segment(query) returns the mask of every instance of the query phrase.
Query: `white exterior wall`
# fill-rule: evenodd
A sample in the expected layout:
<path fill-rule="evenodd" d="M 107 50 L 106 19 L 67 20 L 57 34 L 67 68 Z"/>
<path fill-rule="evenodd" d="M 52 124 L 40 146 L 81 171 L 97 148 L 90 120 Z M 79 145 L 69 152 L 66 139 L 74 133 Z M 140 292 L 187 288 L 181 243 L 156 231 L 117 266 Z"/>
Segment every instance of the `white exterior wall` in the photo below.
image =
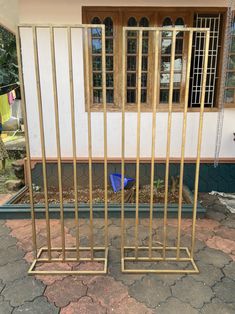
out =
<path fill-rule="evenodd" d="M 35 1 L 29 0 L 20 0 L 20 23 L 81 23 L 81 5 L 111 5 L 110 1 L 48 0 Z M 60 116 L 60 125 L 62 157 L 72 157 L 72 147 L 71 136 L 68 67 L 67 42 L 66 31 L 62 29 L 56 29 L 55 33 L 56 55 L 56 63 L 58 82 L 58 92 Z M 46 153 L 48 157 L 56 157 L 56 144 L 54 114 L 50 52 L 49 34 L 48 30 L 40 29 L 38 34 L 39 48 L 39 57 L 42 93 L 46 146 Z M 32 33 L 28 28 L 21 31 L 22 41 L 22 47 L 27 110 L 30 135 L 31 153 L 32 157 L 40 157 L 41 155 L 35 78 L 32 39 Z M 77 143 L 77 157 L 87 157 L 87 113 L 85 112 L 84 93 L 83 64 L 81 30 L 72 30 L 73 61 L 76 119 Z M 107 116 L 108 126 L 108 157 L 120 157 L 121 151 L 121 113 L 115 112 L 109 112 Z M 215 149 L 217 112 L 205 112 L 204 117 L 202 151 L 201 158 L 213 158 Z M 220 158 L 235 158 L 235 145 L 233 141 L 233 133 L 235 129 L 235 109 L 226 109 L 225 114 L 222 144 Z M 103 114 L 95 111 L 92 115 L 92 127 L 93 157 L 103 157 Z M 196 150 L 199 113 L 191 112 L 188 116 L 188 125 L 185 157 L 190 158 L 196 157 Z M 141 113 L 141 157 L 151 157 L 151 145 L 152 117 L 151 113 Z M 129 112 L 126 116 L 126 157 L 136 157 L 136 126 L 137 114 Z M 156 157 L 165 157 L 166 149 L 167 125 L 167 112 L 158 112 L 157 119 Z M 183 113 L 175 112 L 172 117 L 172 130 L 171 157 L 180 157 L 181 143 L 182 119 Z M 144 1 L 136 0 L 127 2 L 130 7 L 132 1 L 134 6 L 162 6 L 162 1 Z M 224 1 L 213 0 L 206 2 L 206 6 L 224 6 Z M 188 6 L 190 1 L 177 1 L 177 6 Z M 194 1 L 192 6 L 203 6 L 206 1 Z M 175 1 L 165 1 L 164 5 L 175 6 Z M 120 1 L 116 5 L 125 6 L 126 2 Z"/>

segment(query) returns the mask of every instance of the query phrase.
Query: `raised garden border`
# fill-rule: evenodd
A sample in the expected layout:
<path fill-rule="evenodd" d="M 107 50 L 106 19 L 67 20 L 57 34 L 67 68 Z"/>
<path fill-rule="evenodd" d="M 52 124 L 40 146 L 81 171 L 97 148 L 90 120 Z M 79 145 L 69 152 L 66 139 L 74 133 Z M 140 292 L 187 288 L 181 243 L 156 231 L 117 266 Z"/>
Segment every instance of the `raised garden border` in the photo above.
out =
<path fill-rule="evenodd" d="M 12 197 L 0 207 L 0 219 L 30 219 L 30 204 L 17 204 L 17 203 L 27 191 L 27 187 L 24 187 L 20 190 Z M 109 204 L 108 209 L 109 217 L 116 217 L 120 216 L 121 210 L 121 204 Z M 192 218 L 193 203 L 189 204 L 182 204 L 182 218 Z M 101 202 L 101 204 L 94 204 L 93 206 L 94 218 L 102 218 L 104 215 L 104 206 Z M 60 208 L 59 204 L 50 205 L 50 219 L 60 218 Z M 168 204 L 168 218 L 177 218 L 178 210 L 178 204 Z M 139 204 L 139 215 L 141 218 L 145 218 L 149 217 L 149 204 Z M 71 204 L 64 204 L 64 212 L 65 218 L 74 218 L 74 206 Z M 164 209 L 164 204 L 157 204 L 153 206 L 153 213 L 154 217 L 163 217 Z M 89 204 L 79 204 L 79 217 L 89 217 Z M 45 218 L 45 207 L 40 204 L 35 204 L 34 209 L 35 207 L 36 218 Z M 135 204 L 125 204 L 125 213 L 126 217 L 135 217 Z M 197 208 L 197 218 L 204 218 L 205 216 L 206 210 L 198 201 Z M 190 190 L 191 197 L 193 200 L 193 194 Z"/>

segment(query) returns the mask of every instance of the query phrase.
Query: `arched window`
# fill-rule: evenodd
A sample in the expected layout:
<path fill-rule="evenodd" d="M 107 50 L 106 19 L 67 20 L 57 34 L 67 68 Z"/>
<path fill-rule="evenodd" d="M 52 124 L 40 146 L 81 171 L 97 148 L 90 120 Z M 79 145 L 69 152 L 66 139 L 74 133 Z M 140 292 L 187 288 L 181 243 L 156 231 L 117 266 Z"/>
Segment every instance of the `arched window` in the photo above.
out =
<path fill-rule="evenodd" d="M 139 26 L 144 27 L 149 27 L 149 20 L 145 17 L 143 17 L 140 19 Z"/>
<path fill-rule="evenodd" d="M 92 24 L 105 24 L 105 35 L 106 43 L 105 41 L 106 51 L 106 99 L 107 103 L 114 103 L 114 85 L 113 62 L 113 22 L 111 17 L 105 17 L 103 21 L 98 17 L 94 17 L 91 21 Z M 102 103 L 102 46 L 101 33 L 101 29 L 97 27 L 92 29 L 92 71 L 93 103 L 97 104 Z"/>
<path fill-rule="evenodd" d="M 166 17 L 163 22 L 162 24 L 163 28 L 164 26 L 168 27 L 173 25 L 171 18 L 167 17 Z"/>
<path fill-rule="evenodd" d="M 175 26 L 179 27 L 180 26 L 184 27 L 184 22 L 183 18 L 179 17 L 180 18 L 177 18 L 175 22 Z"/>
<path fill-rule="evenodd" d="M 162 32 L 161 62 L 160 85 L 160 103 L 169 103 L 169 89 L 170 77 L 171 63 L 172 41 L 172 30 Z M 173 99 L 173 103 L 179 103 L 180 101 L 181 84 L 182 70 L 183 48 L 183 32 L 179 32 L 176 34 L 175 51 L 174 72 Z M 167 17 L 163 21 L 162 26 L 168 28 L 172 26 L 180 27 L 184 27 L 184 20 L 180 17 L 176 18 L 174 23 L 171 18 Z"/>
<path fill-rule="evenodd" d="M 127 25 L 131 27 L 133 27 L 137 26 L 137 21 L 134 17 L 130 17 L 128 20 L 128 21 Z"/>
<path fill-rule="evenodd" d="M 135 104 L 137 100 L 137 66 L 138 44 L 137 31 L 128 31 L 127 46 L 127 103 L 131 104 Z M 147 100 L 147 93 L 148 61 L 148 49 L 149 51 L 148 44 L 149 40 L 148 35 L 148 31 L 143 31 L 142 38 L 142 60 L 141 83 L 141 102 L 146 104 Z M 128 20 L 127 25 L 131 27 L 139 26 L 142 27 L 149 27 L 149 21 L 147 17 L 142 17 L 138 20 L 134 17 L 130 17 Z"/>

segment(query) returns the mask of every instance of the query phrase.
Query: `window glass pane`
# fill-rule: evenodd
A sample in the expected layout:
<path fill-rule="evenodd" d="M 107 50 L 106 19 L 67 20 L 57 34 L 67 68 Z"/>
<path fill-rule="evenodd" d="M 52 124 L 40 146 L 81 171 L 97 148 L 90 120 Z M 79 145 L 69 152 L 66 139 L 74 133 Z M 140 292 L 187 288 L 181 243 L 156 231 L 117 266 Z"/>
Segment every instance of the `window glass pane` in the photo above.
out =
<path fill-rule="evenodd" d="M 184 27 L 184 20 L 180 17 L 178 18 L 177 18 L 175 22 L 175 26 L 179 28 L 180 27 Z M 182 32 L 177 32 L 176 36 L 179 37 L 183 37 L 184 33 Z"/>
<path fill-rule="evenodd" d="M 102 90 L 95 90 L 94 88 L 93 93 L 93 102 L 96 103 L 101 103 L 102 101 Z"/>
<path fill-rule="evenodd" d="M 177 54 L 182 54 L 183 52 L 183 39 L 176 39 L 176 43 L 175 52 Z"/>
<path fill-rule="evenodd" d="M 163 22 L 163 26 L 172 26 L 172 22 L 171 18 L 167 17 L 166 17 Z"/>
<path fill-rule="evenodd" d="M 113 36 L 113 22 L 111 18 L 109 17 L 108 17 L 104 19 L 105 29 L 105 35 L 108 36 Z"/>
<path fill-rule="evenodd" d="M 146 103 L 147 101 L 147 90 L 146 89 L 142 89 L 141 92 L 141 103 Z"/>
<path fill-rule="evenodd" d="M 102 85 L 102 74 L 100 73 L 93 73 L 93 86 L 96 87 L 101 87 Z"/>
<path fill-rule="evenodd" d="M 127 52 L 129 53 L 133 53 L 133 54 L 137 52 L 137 40 L 135 39 L 128 39 L 127 42 Z"/>
<path fill-rule="evenodd" d="M 235 36 L 233 36 L 232 38 L 231 45 L 231 49 L 230 47 L 231 52 L 235 52 Z"/>
<path fill-rule="evenodd" d="M 136 101 L 136 90 L 127 90 L 127 103 L 135 103 Z"/>
<path fill-rule="evenodd" d="M 93 70 L 96 71 L 102 70 L 102 60 L 101 56 L 93 56 L 92 58 Z"/>
<path fill-rule="evenodd" d="M 168 103 L 169 97 L 169 90 L 165 89 L 161 90 L 160 91 L 160 103 Z"/>
<path fill-rule="evenodd" d="M 147 73 L 142 73 L 141 78 L 141 87 L 147 87 Z"/>
<path fill-rule="evenodd" d="M 101 28 L 92 28 L 91 31 L 92 37 L 101 37 L 101 32 L 102 34 Z M 101 20 L 97 17 L 94 17 L 91 22 L 91 24 L 101 24 Z"/>
<path fill-rule="evenodd" d="M 136 85 L 136 73 L 127 73 L 127 86 L 130 87 L 135 87 Z"/>
<path fill-rule="evenodd" d="M 142 56 L 142 71 L 147 71 L 148 69 L 148 57 L 146 56 Z"/>
<path fill-rule="evenodd" d="M 179 89 L 175 89 L 174 91 L 173 89 L 173 103 L 179 103 L 180 101 L 180 90 Z"/>
<path fill-rule="evenodd" d="M 233 70 L 235 70 L 235 55 L 231 55 L 229 56 L 228 65 L 228 69 Z"/>
<path fill-rule="evenodd" d="M 148 27 L 149 25 L 149 21 L 146 17 L 142 17 L 140 20 L 139 25 L 141 27 Z M 143 33 L 143 37 L 147 37 L 148 35 L 148 31 L 144 31 Z"/>
<path fill-rule="evenodd" d="M 107 103 L 113 103 L 114 101 L 114 93 L 113 89 L 109 90 L 110 89 L 106 90 L 106 99 Z"/>
<path fill-rule="evenodd" d="M 109 87 L 113 87 L 113 73 L 107 73 L 106 76 L 106 86 Z"/>
<path fill-rule="evenodd" d="M 133 27 L 137 26 L 137 21 L 134 17 L 130 17 L 127 24 L 128 26 Z M 136 36 L 137 32 L 136 34 L 136 31 L 128 31 L 128 36 Z"/>
<path fill-rule="evenodd" d="M 170 74 L 168 73 L 161 73 L 160 84 L 161 84 L 161 88 L 168 88 L 169 86 L 170 78 Z M 174 73 L 174 87 L 180 87 L 181 79 L 181 73 Z"/>
<path fill-rule="evenodd" d="M 171 41 L 172 43 L 171 39 L 163 39 L 162 42 L 162 53 L 165 54 L 171 54 Z"/>
<path fill-rule="evenodd" d="M 112 71 L 113 69 L 113 56 L 106 56 L 106 70 L 108 71 Z"/>
<path fill-rule="evenodd" d="M 225 91 L 225 103 L 234 103 L 234 89 L 228 89 L 226 90 Z"/>
<path fill-rule="evenodd" d="M 172 26 L 173 24 L 172 25 L 172 20 L 168 17 L 166 17 L 163 22 L 162 26 L 164 27 L 168 27 L 168 28 Z M 163 33 L 162 31 L 162 36 L 164 37 L 168 37 L 172 36 L 172 32 L 170 32 L 164 31 Z"/>
<path fill-rule="evenodd" d="M 143 17 L 140 19 L 139 26 L 144 27 L 148 27 L 149 25 L 149 20 L 145 17 Z"/>
<path fill-rule="evenodd" d="M 144 38 L 142 41 L 142 53 L 148 53 L 148 38 Z"/>
<path fill-rule="evenodd" d="M 228 74 L 227 72 L 226 86 L 229 86 L 227 87 L 231 86 L 235 86 L 235 73 L 231 72 L 233 73 L 230 72 Z"/>
<path fill-rule="evenodd" d="M 232 23 L 231 34 L 234 35 L 235 35 L 235 18 L 234 18 Z"/>
<path fill-rule="evenodd" d="M 161 59 L 161 71 L 168 72 L 170 72 L 170 65 L 171 57 L 169 56 L 163 56 Z M 176 56 L 175 58 L 174 67 L 174 71 L 181 71 L 182 69 L 182 57 L 180 56 Z"/>
<path fill-rule="evenodd" d="M 102 47 L 101 43 L 101 39 L 92 39 L 92 53 L 101 53 Z"/>
<path fill-rule="evenodd" d="M 183 18 L 179 17 L 180 18 L 177 18 L 175 22 L 175 26 L 180 27 L 180 26 L 184 26 L 184 22 Z"/>
<path fill-rule="evenodd" d="M 135 18 L 134 17 L 130 17 L 128 21 L 128 26 L 134 27 L 137 26 L 137 22 Z"/>
<path fill-rule="evenodd" d="M 106 53 L 111 54 L 113 53 L 113 39 L 106 39 Z"/>
<path fill-rule="evenodd" d="M 134 56 L 128 56 L 127 59 L 127 70 L 130 71 L 135 71 L 136 69 L 136 57 Z"/>

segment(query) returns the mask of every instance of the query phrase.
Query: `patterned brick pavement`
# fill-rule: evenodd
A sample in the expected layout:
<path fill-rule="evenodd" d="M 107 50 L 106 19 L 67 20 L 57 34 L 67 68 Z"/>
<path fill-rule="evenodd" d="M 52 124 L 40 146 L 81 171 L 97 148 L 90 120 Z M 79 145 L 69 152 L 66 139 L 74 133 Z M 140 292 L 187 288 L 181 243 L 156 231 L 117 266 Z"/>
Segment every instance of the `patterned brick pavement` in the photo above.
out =
<path fill-rule="evenodd" d="M 26 274 L 32 260 L 31 245 L 31 222 L 27 220 L 0 220 L 0 314 L 16 313 L 47 314 L 59 313 L 64 314 L 89 314 L 112 313 L 116 314 L 133 313 L 137 314 L 150 313 L 170 314 L 219 313 L 229 314 L 235 313 L 235 302 L 234 298 L 235 284 L 235 216 L 227 212 L 225 207 L 219 204 L 216 197 L 203 194 L 201 198 L 203 205 L 207 207 L 207 218 L 197 221 L 197 234 L 195 258 L 201 273 L 197 275 L 139 275 L 121 274 L 120 269 L 119 235 L 120 229 L 120 222 L 117 218 L 109 221 L 110 244 L 109 265 L 109 273 L 105 276 L 41 276 L 31 277 Z M 188 245 L 190 241 L 190 231 L 191 223 L 190 219 L 183 219 L 182 224 L 182 244 Z M 75 241 L 75 229 L 71 220 L 66 220 L 66 245 L 73 245 Z M 52 219 L 51 225 L 53 244 L 60 245 L 60 222 Z M 44 244 L 46 237 L 46 229 L 44 221 L 37 221 L 37 228 L 39 243 Z M 174 219 L 170 219 L 168 229 L 169 243 L 174 242 L 178 222 Z M 140 224 L 140 239 L 144 244 L 147 240 L 146 230 L 148 223 L 148 219 L 141 219 Z M 82 219 L 80 229 L 84 236 L 81 240 L 85 244 L 88 240 L 89 230 L 86 219 Z M 98 231 L 95 237 L 96 241 L 102 241 L 103 227 L 103 221 L 96 219 L 95 224 Z M 133 220 L 129 220 L 127 224 L 127 231 L 129 238 L 133 236 Z M 58 268 L 68 270 L 75 266 L 61 263 Z M 162 229 L 159 224 L 153 234 L 154 239 Z M 82 269 L 83 265 L 79 263 L 78 268 Z M 48 269 L 53 265 L 47 265 Z"/>

